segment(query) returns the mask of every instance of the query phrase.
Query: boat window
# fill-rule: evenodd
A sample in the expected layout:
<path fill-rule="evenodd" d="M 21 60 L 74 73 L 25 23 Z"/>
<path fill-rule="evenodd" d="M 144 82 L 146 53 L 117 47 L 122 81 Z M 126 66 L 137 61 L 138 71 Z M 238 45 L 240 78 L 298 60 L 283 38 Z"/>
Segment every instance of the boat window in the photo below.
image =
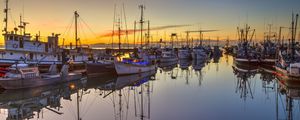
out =
<path fill-rule="evenodd" d="M 41 57 L 43 57 L 43 54 L 41 54 Z"/>
<path fill-rule="evenodd" d="M 111 60 L 114 60 L 114 58 L 111 58 Z"/>
<path fill-rule="evenodd" d="M 13 40 L 13 36 L 9 36 L 9 40 Z"/>
<path fill-rule="evenodd" d="M 10 54 L 11 55 L 13 55 L 12 51 Z"/>

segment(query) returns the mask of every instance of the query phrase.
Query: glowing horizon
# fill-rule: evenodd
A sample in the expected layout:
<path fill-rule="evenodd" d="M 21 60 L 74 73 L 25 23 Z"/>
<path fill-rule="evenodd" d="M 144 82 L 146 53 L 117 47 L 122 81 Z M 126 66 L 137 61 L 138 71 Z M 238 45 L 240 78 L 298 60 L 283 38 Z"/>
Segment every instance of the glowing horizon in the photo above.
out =
<path fill-rule="evenodd" d="M 150 24 L 151 28 L 158 28 L 164 26 L 179 26 L 181 27 L 173 27 L 151 30 L 151 39 L 158 42 L 160 38 L 170 40 L 170 33 L 177 33 L 180 40 L 186 38 L 185 30 L 215 29 L 220 31 L 208 33 L 204 33 L 204 38 L 218 39 L 223 40 L 228 38 L 231 40 L 237 40 L 237 27 L 242 26 L 247 23 L 256 30 L 255 40 L 262 40 L 268 24 L 273 24 L 272 32 L 278 32 L 280 26 L 289 27 L 292 12 L 296 13 L 300 13 L 300 8 L 296 5 L 299 5 L 300 1 L 292 0 L 280 1 L 282 0 L 230 0 L 226 1 L 222 0 L 155 0 L 151 1 L 139 0 L 129 1 L 121 0 L 105 1 L 91 0 L 87 1 L 79 0 L 45 0 L 42 2 L 38 0 L 10 0 L 9 6 L 10 6 L 9 26 L 8 30 L 13 30 L 13 28 L 19 24 L 19 17 L 21 13 L 25 21 L 29 23 L 27 31 L 33 35 L 37 34 L 40 30 L 42 37 L 46 37 L 53 33 L 62 34 L 60 37 L 60 45 L 65 38 L 65 44 L 74 43 L 74 26 L 70 26 L 73 18 L 73 12 L 78 11 L 81 18 L 81 22 L 79 27 L 80 31 L 79 35 L 81 39 L 82 44 L 110 43 L 112 39 L 108 33 L 112 32 L 113 28 L 114 6 L 117 5 L 116 12 L 116 16 L 124 17 L 123 4 L 126 12 L 127 29 L 132 32 L 128 37 L 130 43 L 133 43 L 133 36 L 132 31 L 134 28 L 134 21 L 138 21 L 140 17 L 140 10 L 137 5 L 143 4 L 146 6 L 145 15 L 145 20 L 150 20 Z M 189 37 L 197 40 L 199 35 L 195 33 Z M 125 24 L 125 19 L 123 18 L 122 32 L 126 28 Z M 284 30 L 284 36 L 288 37 L 288 30 Z M 4 9 L 4 2 L 2 0 L 1 9 Z M 3 36 L 1 36 L 0 44 L 3 44 Z M 108 36 L 104 37 L 100 35 L 105 35 L 107 32 Z M 137 33 L 137 38 L 139 38 L 139 33 Z M 4 17 L 2 13 L 1 20 Z M 2 23 L 1 29 L 4 28 Z M 115 41 L 118 41 L 115 36 Z M 181 26 L 182 25 L 189 25 L 187 26 Z"/>

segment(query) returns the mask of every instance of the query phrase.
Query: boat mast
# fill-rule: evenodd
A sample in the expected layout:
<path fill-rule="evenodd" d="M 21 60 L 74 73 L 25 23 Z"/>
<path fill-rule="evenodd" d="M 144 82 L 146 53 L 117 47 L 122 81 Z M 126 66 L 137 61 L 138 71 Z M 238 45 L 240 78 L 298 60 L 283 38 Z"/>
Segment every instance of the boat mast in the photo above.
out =
<path fill-rule="evenodd" d="M 140 119 L 143 120 L 144 120 L 144 116 L 145 118 L 144 113 L 144 101 L 143 103 L 144 99 L 144 95 L 143 97 L 144 92 L 143 83 L 141 86 L 141 109 L 140 107 L 141 111 Z"/>
<path fill-rule="evenodd" d="M 5 3 L 5 7 L 4 11 L 5 15 L 4 22 L 5 22 L 5 26 L 3 31 L 5 32 L 5 38 L 3 39 L 7 40 L 7 38 L 8 30 L 7 32 L 8 26 L 8 12 L 9 8 L 8 7 L 8 2 L 10 1 L 6 0 Z"/>
<path fill-rule="evenodd" d="M 141 15 L 140 22 L 140 26 L 141 38 L 140 36 L 141 40 L 141 49 L 143 46 L 143 30 L 144 16 L 144 12 L 145 6 L 144 5 L 140 5 L 139 7 L 141 10 Z"/>
<path fill-rule="evenodd" d="M 189 32 L 187 31 L 186 39 L 187 41 L 187 46 L 189 49 L 190 44 L 189 37 Z"/>
<path fill-rule="evenodd" d="M 133 45 L 134 43 L 134 48 L 136 48 L 136 21 L 134 21 L 134 42 Z"/>
<path fill-rule="evenodd" d="M 75 42 L 76 48 L 78 48 L 78 40 L 79 42 L 78 33 L 78 19 L 79 15 L 77 11 L 74 12 L 75 20 L 75 40 L 76 44 Z"/>
<path fill-rule="evenodd" d="M 129 43 L 128 32 L 127 21 L 126 17 L 125 6 L 123 2 L 123 10 L 124 20 L 125 26 L 126 32 L 125 30 L 126 36 L 127 49 L 129 49 Z"/>
<path fill-rule="evenodd" d="M 148 24 L 147 35 L 147 47 L 149 47 L 150 43 L 150 20 L 148 20 Z"/>
<path fill-rule="evenodd" d="M 119 39 L 118 43 L 118 47 L 119 51 L 118 49 L 120 55 L 121 51 L 121 22 L 119 17 L 118 22 L 118 41 Z"/>
<path fill-rule="evenodd" d="M 79 102 L 79 97 L 80 99 L 79 92 L 79 87 L 77 90 L 77 96 L 75 97 L 77 97 L 76 101 L 77 107 L 77 120 L 81 120 L 80 115 Z"/>
<path fill-rule="evenodd" d="M 298 14 L 296 14 L 296 18 L 294 20 L 294 13 L 292 16 L 292 60 L 294 60 L 295 50 L 295 41 L 297 26 L 298 18 Z"/>
<path fill-rule="evenodd" d="M 280 46 L 281 42 L 281 36 L 282 28 L 284 27 L 280 27 L 279 30 L 278 43 Z"/>
<path fill-rule="evenodd" d="M 116 3 L 114 6 L 114 10 L 113 23 L 113 27 L 112 36 L 111 49 L 114 49 L 114 42 L 113 44 L 114 41 L 115 29 L 114 30 L 115 26 L 116 12 Z"/>

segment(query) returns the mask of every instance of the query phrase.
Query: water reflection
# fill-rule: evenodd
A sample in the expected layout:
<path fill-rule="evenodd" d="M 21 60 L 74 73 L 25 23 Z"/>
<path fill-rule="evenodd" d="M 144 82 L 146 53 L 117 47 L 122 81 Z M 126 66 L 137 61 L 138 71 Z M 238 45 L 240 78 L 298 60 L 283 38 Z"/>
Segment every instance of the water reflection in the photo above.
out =
<path fill-rule="evenodd" d="M 136 117 L 142 120 L 145 119 L 150 119 L 150 94 L 153 89 L 150 84 L 149 80 L 154 80 L 156 71 L 150 71 L 152 72 L 147 72 L 145 73 L 126 76 L 122 76 L 118 77 L 114 80 L 107 81 L 105 84 L 102 84 L 97 87 L 97 89 L 101 90 L 101 94 L 99 95 L 105 98 L 109 97 L 112 101 L 113 108 L 114 114 L 115 119 L 118 120 L 128 119 L 129 109 L 130 97 L 133 93 L 134 107 L 134 111 L 135 117 Z M 127 88 L 125 87 L 130 86 Z"/>
<path fill-rule="evenodd" d="M 179 62 L 179 66 L 182 70 L 186 70 L 189 69 L 190 66 L 192 62 L 190 61 L 192 60 L 184 59 L 180 59 Z"/>
<path fill-rule="evenodd" d="M 112 100 L 114 109 L 115 119 L 122 120 L 128 112 L 129 101 L 130 93 L 128 92 L 134 91 L 134 101 L 135 106 L 139 106 L 141 108 L 135 107 L 135 111 L 136 117 L 141 119 L 150 118 L 150 103 L 146 106 L 145 102 L 150 102 L 150 94 L 152 90 L 150 90 L 150 84 L 149 80 L 154 80 L 156 71 L 152 71 L 150 72 L 133 75 L 117 77 L 107 76 L 99 76 L 89 77 L 89 79 L 83 79 L 79 81 L 67 83 L 59 86 L 49 86 L 37 88 L 22 90 L 13 90 L 5 91 L 0 94 L 0 103 L 1 113 L 7 115 L 6 119 L 10 120 L 33 119 L 35 118 L 40 119 L 44 119 L 43 117 L 44 111 L 49 111 L 54 113 L 57 115 L 61 115 L 65 114 L 60 109 L 66 106 L 70 106 L 70 104 L 65 104 L 63 107 L 60 101 L 65 100 L 70 102 L 75 101 L 76 107 L 71 106 L 75 109 L 69 110 L 73 112 L 73 119 L 81 120 L 84 115 L 87 111 L 80 109 L 87 106 L 80 106 L 84 104 L 86 105 L 88 103 L 82 103 L 85 95 L 91 94 L 91 90 L 94 89 L 98 90 L 98 95 L 103 97 L 104 99 L 108 98 Z M 138 86 L 141 89 L 137 89 Z"/>
<path fill-rule="evenodd" d="M 236 64 L 233 67 L 233 72 L 237 79 L 236 84 L 236 93 L 240 94 L 240 98 L 246 101 L 247 98 L 249 98 L 253 99 L 253 85 L 251 79 L 251 78 L 255 77 L 255 76 L 258 72 L 258 67 L 254 66 L 255 67 L 248 65 L 250 66 L 240 66 Z"/>
<path fill-rule="evenodd" d="M 162 71 L 167 72 L 172 71 L 174 68 L 178 66 L 177 62 L 178 63 L 177 61 L 174 62 L 162 62 L 158 64 L 158 67 L 162 70 L 161 73 Z"/>
<path fill-rule="evenodd" d="M 91 76 L 83 80 L 56 86 L 52 86 L 16 91 L 3 91 L 0 95 L 0 119 L 7 119 L 11 120 L 24 119 L 38 119 L 51 120 L 55 119 L 86 120 L 96 120 L 101 119 L 110 120 L 114 119 L 119 120 L 154 119 L 171 119 L 176 120 L 189 119 L 193 120 L 202 119 L 244 119 L 248 120 L 259 119 L 300 119 L 299 101 L 300 97 L 300 84 L 291 83 L 283 79 L 275 77 L 273 69 L 260 66 L 243 65 L 235 64 L 231 56 L 225 55 L 215 62 L 213 59 L 193 61 L 183 60 L 173 63 L 169 63 L 159 64 L 158 70 L 146 73 L 127 76 L 116 77 L 111 75 Z"/>
<path fill-rule="evenodd" d="M 296 120 L 300 119 L 300 115 L 299 117 L 300 111 L 300 90 L 300 85 L 296 87 L 291 87 L 285 84 L 285 80 L 279 80 L 279 84 L 278 89 L 276 96 L 276 119 Z"/>
<path fill-rule="evenodd" d="M 37 118 L 40 118 L 43 111 L 42 109 L 47 109 L 47 110 L 56 114 L 61 115 L 64 113 L 60 112 L 61 105 L 60 100 L 62 98 L 66 100 L 71 100 L 71 94 L 75 94 L 76 93 L 78 94 L 79 89 L 84 87 L 86 82 L 86 78 L 76 82 L 72 82 L 65 84 L 57 86 L 50 86 L 35 88 L 36 89 L 16 90 L 18 91 L 12 90 L 4 91 L 0 96 L 0 107 L 2 110 L 6 108 L 5 113 L 7 113 L 7 119 L 10 120 L 14 120 L 29 119 L 34 118 L 35 114 Z"/>

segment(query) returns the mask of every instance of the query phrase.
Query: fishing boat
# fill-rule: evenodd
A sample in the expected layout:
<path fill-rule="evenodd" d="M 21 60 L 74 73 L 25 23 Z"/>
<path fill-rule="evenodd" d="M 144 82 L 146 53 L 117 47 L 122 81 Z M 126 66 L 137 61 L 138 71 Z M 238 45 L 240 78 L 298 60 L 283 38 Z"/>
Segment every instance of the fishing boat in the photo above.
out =
<path fill-rule="evenodd" d="M 155 70 L 156 69 L 156 65 L 149 57 L 149 51 L 148 51 L 145 49 L 143 49 L 143 44 L 141 44 L 140 48 L 136 51 L 128 56 L 117 56 L 114 62 L 115 68 L 116 71 L 118 75 L 126 75 L 133 74 L 142 73 Z M 141 18 L 140 22 L 141 26 L 140 31 L 142 36 L 140 37 L 141 39 L 141 43 L 144 43 L 142 42 L 143 40 L 143 25 L 145 21 L 144 22 L 143 12 L 145 8 L 145 6 L 144 5 L 140 5 L 141 13 Z M 120 44 L 121 38 L 121 29 L 119 24 L 118 28 L 119 32 L 119 51 L 121 47 L 121 42 Z M 148 31 L 149 29 L 149 23 L 148 21 Z M 149 34 L 149 31 L 148 32 Z"/>
<path fill-rule="evenodd" d="M 102 74 L 116 74 L 114 63 L 114 61 L 115 57 L 111 55 L 107 54 L 103 55 L 100 55 L 96 60 L 92 61 L 86 63 L 86 70 L 88 75 L 90 76 Z"/>
<path fill-rule="evenodd" d="M 60 34 L 53 34 L 48 36 L 46 40 L 41 37 L 40 33 L 33 35 L 27 32 L 26 30 L 29 23 L 22 20 L 24 19 L 20 15 L 20 22 L 18 26 L 11 31 L 8 30 L 9 25 L 9 15 L 10 11 L 9 4 L 9 0 L 5 0 L 5 7 L 4 12 L 5 16 L 4 21 L 3 37 L 4 39 L 4 49 L 0 51 L 0 67 L 8 67 L 16 63 L 16 62 L 21 63 L 21 62 L 25 63 L 35 64 L 39 63 L 39 68 L 42 70 L 46 70 L 47 71 L 50 66 L 54 63 L 58 65 L 58 67 L 62 67 L 63 63 L 69 59 L 73 59 L 74 66 L 80 66 L 84 65 L 83 62 L 88 60 L 89 54 L 81 52 L 78 55 L 78 51 L 85 51 L 83 50 L 74 50 L 77 51 L 66 49 L 60 47 L 58 43 Z"/>
<path fill-rule="evenodd" d="M 184 46 L 178 49 L 178 59 L 190 59 L 191 57 L 191 52 L 189 48 L 190 47 L 186 47 Z"/>
<path fill-rule="evenodd" d="M 221 57 L 223 52 L 217 44 L 215 47 L 214 45 L 213 53 L 213 57 Z"/>
<path fill-rule="evenodd" d="M 277 46 L 274 39 L 273 41 L 272 38 L 275 38 L 276 35 L 277 34 L 271 31 L 272 27 L 270 23 L 269 27 L 269 30 L 266 34 L 264 41 L 262 44 L 262 46 L 258 47 L 259 49 L 259 54 L 260 52 L 259 59 L 260 64 L 274 66 L 274 65 L 276 61 L 276 54 Z M 260 48 L 261 47 L 263 48 Z"/>
<path fill-rule="evenodd" d="M 118 75 L 123 75 L 134 74 L 146 72 L 151 71 L 156 69 L 156 67 L 155 63 L 150 62 L 149 60 L 144 57 L 140 57 L 136 58 L 136 57 L 127 58 L 117 57 L 117 58 L 114 63 L 115 67 L 115 69 Z"/>
<path fill-rule="evenodd" d="M 48 85 L 61 83 L 81 79 L 82 75 L 81 73 L 69 73 L 69 65 L 65 64 L 62 68 L 60 73 L 56 73 L 56 65 L 54 64 L 50 67 L 49 71 L 50 72 L 41 74 L 37 66 L 28 64 L 15 64 L 8 68 L 8 72 L 6 73 L 4 77 L 0 78 L 0 86 L 4 88 L 5 89 L 16 89 L 31 88 L 35 87 Z"/>
<path fill-rule="evenodd" d="M 275 43 L 274 43 L 269 40 L 267 40 L 263 45 L 263 51 L 262 51 L 260 56 L 259 58 L 259 62 L 264 65 L 268 65 L 273 66 L 275 64 L 276 60 L 276 51 L 277 47 Z"/>
<path fill-rule="evenodd" d="M 298 51 L 296 49 L 295 42 L 297 26 L 298 18 L 298 13 L 294 18 L 294 14 L 292 18 L 291 37 L 291 45 L 290 43 L 288 47 L 281 47 L 278 53 L 278 59 L 275 65 L 276 72 L 277 76 L 280 76 L 285 78 L 290 81 L 300 82 L 300 55 Z"/>
<path fill-rule="evenodd" d="M 194 47 L 192 53 L 192 59 L 195 60 L 200 60 L 207 59 L 208 56 L 206 50 L 203 48 L 205 47 L 203 47 L 199 45 L 199 46 Z"/>
<path fill-rule="evenodd" d="M 175 52 L 173 48 L 169 48 L 167 47 L 163 49 L 161 55 L 162 53 L 160 60 L 160 62 L 174 62 L 178 60 L 178 59 Z"/>
<path fill-rule="evenodd" d="M 257 56 L 257 51 L 255 50 L 255 46 L 251 45 L 253 36 L 254 36 L 255 30 L 256 29 L 251 30 L 251 28 L 247 24 L 244 29 L 240 29 L 238 28 L 239 41 L 236 56 L 234 57 L 234 61 L 239 64 L 247 64 L 258 65 L 259 63 L 258 54 Z"/>
<path fill-rule="evenodd" d="M 178 62 L 176 61 L 174 62 L 162 62 L 158 64 L 158 67 L 162 69 L 161 70 L 165 72 L 170 71 L 177 67 L 178 66 Z"/>
<path fill-rule="evenodd" d="M 204 59 L 202 60 L 194 60 L 192 63 L 192 68 L 196 71 L 201 71 L 204 66 L 205 68 L 206 60 Z"/>
<path fill-rule="evenodd" d="M 170 46 L 165 46 L 165 48 L 163 48 L 161 53 L 160 62 L 174 62 L 178 60 L 176 52 L 174 48 L 174 37 L 178 38 L 177 37 L 177 34 L 176 33 L 172 33 L 171 36 L 171 41 Z"/>
<path fill-rule="evenodd" d="M 189 65 L 190 66 L 192 62 L 190 60 L 182 59 L 180 60 L 179 61 L 179 67 L 183 70 L 189 69 Z"/>

